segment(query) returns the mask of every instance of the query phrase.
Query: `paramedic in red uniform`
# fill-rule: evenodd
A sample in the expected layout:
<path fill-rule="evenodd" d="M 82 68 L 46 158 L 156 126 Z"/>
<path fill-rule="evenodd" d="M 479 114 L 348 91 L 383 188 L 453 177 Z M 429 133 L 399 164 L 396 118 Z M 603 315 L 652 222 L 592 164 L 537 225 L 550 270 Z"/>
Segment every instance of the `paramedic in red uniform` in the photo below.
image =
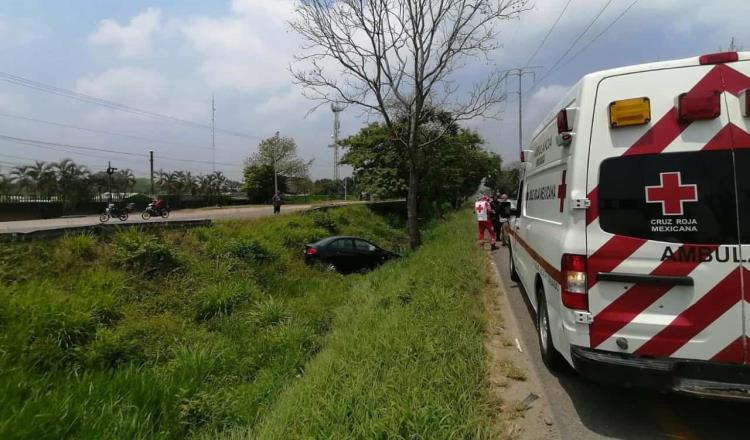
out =
<path fill-rule="evenodd" d="M 496 250 L 496 238 L 491 219 L 492 210 L 490 205 L 489 196 L 484 195 L 475 203 L 474 212 L 478 223 L 479 241 L 480 245 L 484 246 L 484 236 L 486 231 L 490 235 L 491 249 Z"/>

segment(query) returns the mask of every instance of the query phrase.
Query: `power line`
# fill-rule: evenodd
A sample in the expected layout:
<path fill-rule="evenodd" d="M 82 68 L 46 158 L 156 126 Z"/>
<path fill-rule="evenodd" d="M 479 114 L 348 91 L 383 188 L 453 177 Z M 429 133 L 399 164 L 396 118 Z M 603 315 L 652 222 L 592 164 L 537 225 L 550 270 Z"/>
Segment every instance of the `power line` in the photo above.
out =
<path fill-rule="evenodd" d="M 97 147 L 75 145 L 73 144 L 66 144 L 11 136 L 0 134 L 0 139 L 41 147 L 46 147 L 51 149 L 62 148 L 108 153 L 141 158 L 148 158 L 147 154 L 132 153 Z M 204 161 L 178 158 L 167 156 L 154 156 L 161 160 L 191 163 L 212 164 L 212 161 Z M 242 167 L 242 165 L 231 163 L 222 163 L 216 162 L 217 165 L 237 167 Z"/>
<path fill-rule="evenodd" d="M 178 146 L 204 150 L 210 149 L 209 148 L 177 142 L 124 133 L 95 129 L 57 122 L 18 115 L 6 113 L 0 113 L 0 117 L 4 117 L 49 125 L 78 130 L 95 133 L 111 135 L 146 141 L 148 142 L 160 144 L 172 144 Z"/>
<path fill-rule="evenodd" d="M 549 37 L 568 8 L 572 0 L 568 0 L 564 7 L 548 31 L 542 40 L 533 53 L 529 58 L 526 63 L 524 67 L 528 66 L 541 49 Z"/>
<path fill-rule="evenodd" d="M 15 75 L 4 72 L 0 72 L 0 81 L 4 81 L 16 85 L 84 102 L 109 108 L 115 110 L 126 112 L 131 114 L 159 119 L 197 128 L 212 130 L 210 125 L 195 122 L 138 108 L 86 94 L 46 84 Z M 231 130 L 216 128 L 216 131 L 233 136 L 251 139 L 260 139 L 260 137 L 247 134 Z"/>
<path fill-rule="evenodd" d="M 590 29 L 612 2 L 612 0 L 608 0 L 595 16 L 588 24 L 583 30 L 573 41 L 565 52 L 561 55 L 544 75 L 538 80 L 534 82 L 534 84 L 530 90 L 532 90 L 545 79 L 549 76 L 560 63 L 570 52 L 580 40 Z"/>
<path fill-rule="evenodd" d="M 595 42 L 599 38 L 604 34 L 622 18 L 632 8 L 641 0 L 635 0 L 617 16 L 598 34 L 571 57 L 566 60 L 560 67 L 562 68 L 568 64 L 583 52 Z"/>

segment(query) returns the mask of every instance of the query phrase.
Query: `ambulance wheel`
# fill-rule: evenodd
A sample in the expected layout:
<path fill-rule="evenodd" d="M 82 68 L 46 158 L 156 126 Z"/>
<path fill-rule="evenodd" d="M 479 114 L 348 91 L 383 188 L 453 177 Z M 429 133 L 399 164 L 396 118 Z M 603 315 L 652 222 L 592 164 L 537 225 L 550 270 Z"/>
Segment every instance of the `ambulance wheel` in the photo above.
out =
<path fill-rule="evenodd" d="M 543 286 L 540 284 L 537 288 L 537 300 L 538 304 L 537 311 L 537 332 L 542 360 L 549 370 L 554 372 L 561 371 L 564 365 L 564 360 L 559 352 L 555 348 L 553 343 L 546 301 Z"/>
<path fill-rule="evenodd" d="M 510 279 L 515 282 L 519 282 L 519 277 L 517 272 L 513 258 L 512 246 L 511 248 L 510 244 L 508 247 L 509 251 L 509 259 L 510 275 Z"/>

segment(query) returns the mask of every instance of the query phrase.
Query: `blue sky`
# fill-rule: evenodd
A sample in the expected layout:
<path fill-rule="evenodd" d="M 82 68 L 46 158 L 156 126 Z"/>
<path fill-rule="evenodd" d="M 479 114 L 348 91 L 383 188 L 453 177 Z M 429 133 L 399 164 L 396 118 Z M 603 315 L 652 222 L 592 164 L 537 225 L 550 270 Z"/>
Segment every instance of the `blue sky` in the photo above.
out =
<path fill-rule="evenodd" d="M 277 130 L 297 140 L 301 156 L 315 160 L 311 175 L 317 178 L 332 175 L 330 143 L 332 116 L 326 109 L 307 115 L 313 103 L 304 99 L 286 69 L 300 44 L 286 23 L 293 15 L 291 0 L 178 1 L 6 0 L 0 3 L 0 52 L 3 72 L 164 114 L 210 125 L 210 95 L 216 95 L 216 126 L 249 134 L 248 138 L 217 134 L 216 168 L 238 179 L 242 160 L 254 151 L 259 139 L 270 136 Z M 633 0 L 611 0 L 600 17 L 556 69 L 537 85 L 526 78 L 524 130 L 528 136 L 569 86 L 585 73 L 610 67 L 698 55 L 726 47 L 732 37 L 750 50 L 750 28 L 746 23 L 750 7 L 748 0 L 642 0 L 577 57 L 570 58 L 612 22 Z M 120 112 L 0 81 L 0 135 L 95 147 L 141 155 L 155 148 L 158 168 L 206 172 L 211 170 L 210 131 Z M 492 63 L 502 68 L 524 66 L 568 0 L 538 0 L 520 19 L 499 24 L 501 48 L 491 55 Z M 33 159 L 56 160 L 69 156 L 96 169 L 105 167 L 108 159 L 118 166 L 131 168 L 141 175 L 147 174 L 147 163 L 142 157 L 53 147 L 41 148 L 0 139 L 0 171 L 14 163 Z M 537 71 L 540 79 L 609 0 L 573 0 L 531 65 L 547 66 Z M 511 95 L 503 120 L 478 120 L 470 122 L 488 141 L 487 147 L 502 154 L 509 163 L 517 158 L 517 99 Z M 345 111 L 341 130 L 345 135 L 354 133 L 367 121 L 356 108 Z M 138 136 L 125 137 L 30 121 L 19 117 L 36 119 L 71 126 Z M 471 81 L 472 65 L 457 74 L 458 81 Z"/>

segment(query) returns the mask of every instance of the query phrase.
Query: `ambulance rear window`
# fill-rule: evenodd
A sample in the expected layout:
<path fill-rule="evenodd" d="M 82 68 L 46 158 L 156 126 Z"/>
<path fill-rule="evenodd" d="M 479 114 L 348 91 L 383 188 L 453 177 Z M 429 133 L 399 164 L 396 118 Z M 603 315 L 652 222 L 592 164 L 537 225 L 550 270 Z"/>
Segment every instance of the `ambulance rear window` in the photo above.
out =
<path fill-rule="evenodd" d="M 614 234 L 675 243 L 695 243 L 730 244 L 737 243 L 737 217 L 732 156 L 731 151 L 697 151 L 693 152 L 620 157 L 607 159 L 601 163 L 599 189 L 599 222 L 603 230 Z"/>

